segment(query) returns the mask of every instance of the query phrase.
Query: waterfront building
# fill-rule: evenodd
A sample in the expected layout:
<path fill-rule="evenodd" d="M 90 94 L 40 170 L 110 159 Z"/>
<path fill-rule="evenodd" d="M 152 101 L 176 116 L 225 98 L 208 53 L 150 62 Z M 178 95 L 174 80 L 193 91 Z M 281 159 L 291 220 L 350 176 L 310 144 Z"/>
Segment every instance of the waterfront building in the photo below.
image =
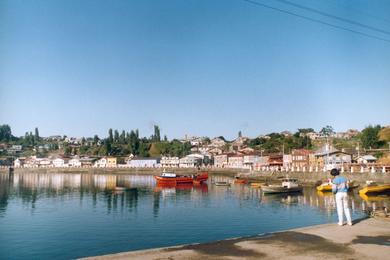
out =
<path fill-rule="evenodd" d="M 57 158 L 53 160 L 52 163 L 54 167 L 65 167 L 65 163 L 64 159 L 60 158 Z"/>
<path fill-rule="evenodd" d="M 290 154 L 284 154 L 283 157 L 283 167 L 286 168 L 291 168 L 292 166 L 292 155 Z"/>
<path fill-rule="evenodd" d="M 72 158 L 74 159 L 70 159 L 68 162 L 68 166 L 71 167 L 80 167 L 82 166 L 81 162 L 79 158 Z"/>
<path fill-rule="evenodd" d="M 93 163 L 97 160 L 95 158 L 83 157 L 84 158 L 80 158 L 81 167 L 91 167 L 95 164 Z"/>
<path fill-rule="evenodd" d="M 160 163 L 161 159 L 159 158 L 134 158 L 127 160 L 127 164 L 129 167 L 142 168 L 151 168 L 160 167 Z"/>
<path fill-rule="evenodd" d="M 251 169 L 252 171 L 257 164 L 261 162 L 260 157 L 258 154 L 254 153 L 250 154 L 245 154 L 243 157 L 243 168 Z"/>
<path fill-rule="evenodd" d="M 278 167 L 282 167 L 283 165 L 283 155 L 281 154 L 271 154 L 273 155 L 269 155 L 268 162 L 268 166 Z"/>
<path fill-rule="evenodd" d="M 311 166 L 327 169 L 326 170 L 337 167 L 340 168 L 345 164 L 351 164 L 352 160 L 352 155 L 348 153 L 341 151 L 338 150 L 332 147 L 326 146 L 315 152 L 314 157 L 315 155 L 315 164 Z"/>
<path fill-rule="evenodd" d="M 214 167 L 223 168 L 227 166 L 228 162 L 228 155 L 229 154 L 226 153 L 222 154 L 214 155 Z"/>
<path fill-rule="evenodd" d="M 114 157 L 104 157 L 98 160 L 94 163 L 94 167 L 102 168 L 106 168 L 106 167 L 110 168 L 118 166 L 117 165 L 117 159 Z"/>
<path fill-rule="evenodd" d="M 309 150 L 305 149 L 293 149 L 291 153 L 291 161 L 292 159 L 291 166 L 293 167 L 297 167 L 301 169 L 302 169 L 304 166 L 307 170 L 310 165 L 310 161 L 309 157 L 313 152 Z"/>
<path fill-rule="evenodd" d="M 179 160 L 179 167 L 186 168 L 192 168 L 199 167 L 202 165 L 204 156 L 203 156 L 199 154 L 191 154 L 184 157 Z"/>
<path fill-rule="evenodd" d="M 180 162 L 179 157 L 168 157 L 164 156 L 166 157 L 162 157 L 160 163 L 161 163 L 161 167 L 166 168 L 175 168 L 179 167 Z"/>
<path fill-rule="evenodd" d="M 230 155 L 228 156 L 228 160 L 227 164 L 228 168 L 243 168 L 244 164 L 244 160 L 243 155 L 237 154 L 233 154 L 235 155 Z"/>
<path fill-rule="evenodd" d="M 364 156 L 360 156 L 355 159 L 357 163 L 362 164 L 376 163 L 377 159 L 377 158 L 372 155 L 362 155 Z"/>
<path fill-rule="evenodd" d="M 107 157 L 107 167 L 116 167 L 117 165 L 117 158 L 115 157 Z"/>

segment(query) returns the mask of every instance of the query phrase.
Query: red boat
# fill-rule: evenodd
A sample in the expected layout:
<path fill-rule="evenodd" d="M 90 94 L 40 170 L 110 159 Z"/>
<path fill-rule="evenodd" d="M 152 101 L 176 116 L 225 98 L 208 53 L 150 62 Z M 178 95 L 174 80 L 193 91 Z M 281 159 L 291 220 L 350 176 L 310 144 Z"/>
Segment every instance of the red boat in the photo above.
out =
<path fill-rule="evenodd" d="M 172 185 L 187 184 L 198 184 L 207 181 L 208 177 L 208 172 L 198 172 L 197 174 L 189 175 L 178 175 L 172 172 L 164 172 L 159 176 L 154 176 L 158 184 L 168 184 Z"/>

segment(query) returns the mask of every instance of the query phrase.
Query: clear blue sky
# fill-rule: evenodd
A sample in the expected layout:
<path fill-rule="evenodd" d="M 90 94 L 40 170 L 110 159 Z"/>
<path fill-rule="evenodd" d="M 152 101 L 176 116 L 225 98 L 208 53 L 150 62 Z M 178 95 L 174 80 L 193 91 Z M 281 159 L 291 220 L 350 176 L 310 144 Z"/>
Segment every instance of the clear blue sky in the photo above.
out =
<path fill-rule="evenodd" d="M 362 129 L 369 124 L 390 125 L 390 35 L 319 15 L 275 0 L 254 0 L 261 3 L 378 37 L 389 39 L 385 41 L 367 37 L 306 20 L 240 0 L 120 1 L 87 1 L 71 0 L 35 1 L 1 0 L 0 5 L 0 124 L 9 123 L 14 134 L 19 136 L 38 127 L 42 136 L 58 134 L 72 136 L 106 136 L 108 128 L 129 130 L 139 128 L 141 136 L 150 136 L 156 123 L 169 138 L 180 138 L 186 134 L 212 137 L 222 135 L 230 139 L 234 138 L 239 130 L 251 137 L 272 132 L 308 127 L 318 130 L 328 124 L 340 131 L 350 128 Z M 299 0 L 294 2 L 386 31 L 390 31 L 390 1 L 369 0 L 341 1 L 332 0 L 322 1 Z"/>

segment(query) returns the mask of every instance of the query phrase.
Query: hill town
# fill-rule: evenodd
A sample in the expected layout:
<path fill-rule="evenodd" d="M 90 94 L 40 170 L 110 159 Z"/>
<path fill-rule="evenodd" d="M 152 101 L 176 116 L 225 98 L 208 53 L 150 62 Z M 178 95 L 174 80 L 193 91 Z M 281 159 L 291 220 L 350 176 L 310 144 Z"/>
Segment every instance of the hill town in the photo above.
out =
<path fill-rule="evenodd" d="M 0 125 L 0 162 L 3 167 L 27 168 L 52 167 L 62 168 L 75 167 L 120 168 L 196 168 L 200 167 L 242 169 L 258 171 L 322 171 L 336 166 L 343 171 L 358 171 L 383 172 L 390 171 L 390 127 L 377 126 L 369 126 L 360 131 L 352 129 L 342 132 L 335 132 L 331 126 L 325 126 L 317 132 L 311 128 L 302 128 L 293 133 L 286 131 L 258 136 L 254 138 L 245 137 L 240 130 L 235 140 L 227 140 L 222 136 L 212 138 L 206 137 L 186 136 L 181 139 L 168 140 L 167 136 L 161 137 L 159 126 L 154 126 L 154 132 L 149 138 L 140 136 L 138 129 L 128 132 L 109 129 L 107 138 L 101 138 L 96 135 L 92 137 L 71 137 L 58 135 L 45 137 L 40 137 L 38 127 L 34 132 L 26 132 L 25 136 L 19 137 L 13 136 L 9 125 Z"/>

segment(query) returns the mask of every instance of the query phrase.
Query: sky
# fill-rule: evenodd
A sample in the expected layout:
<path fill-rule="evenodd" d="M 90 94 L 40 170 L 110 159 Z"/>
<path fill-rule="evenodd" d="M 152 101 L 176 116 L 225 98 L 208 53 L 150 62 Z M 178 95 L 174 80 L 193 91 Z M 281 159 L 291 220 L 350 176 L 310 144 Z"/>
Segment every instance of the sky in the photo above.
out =
<path fill-rule="evenodd" d="M 150 136 L 156 123 L 169 139 L 185 137 L 183 135 L 235 138 L 239 130 L 248 137 L 287 130 L 294 132 L 299 128 L 313 128 L 318 131 L 329 124 L 337 131 L 344 131 L 350 128 L 361 130 L 370 124 L 390 125 L 390 1 L 383 0 L 327 1 L 296 0 L 292 2 L 307 8 L 300 8 L 279 0 L 161 0 L 117 1 L 39 0 L 33 1 L 1 0 L 0 5 L 0 124 L 10 124 L 13 135 L 20 136 L 38 126 L 41 136 L 59 135 L 76 136 L 106 136 L 109 128 L 128 131 L 138 128 L 141 136 Z M 338 19 L 310 11 L 307 7 L 344 19 Z"/>

